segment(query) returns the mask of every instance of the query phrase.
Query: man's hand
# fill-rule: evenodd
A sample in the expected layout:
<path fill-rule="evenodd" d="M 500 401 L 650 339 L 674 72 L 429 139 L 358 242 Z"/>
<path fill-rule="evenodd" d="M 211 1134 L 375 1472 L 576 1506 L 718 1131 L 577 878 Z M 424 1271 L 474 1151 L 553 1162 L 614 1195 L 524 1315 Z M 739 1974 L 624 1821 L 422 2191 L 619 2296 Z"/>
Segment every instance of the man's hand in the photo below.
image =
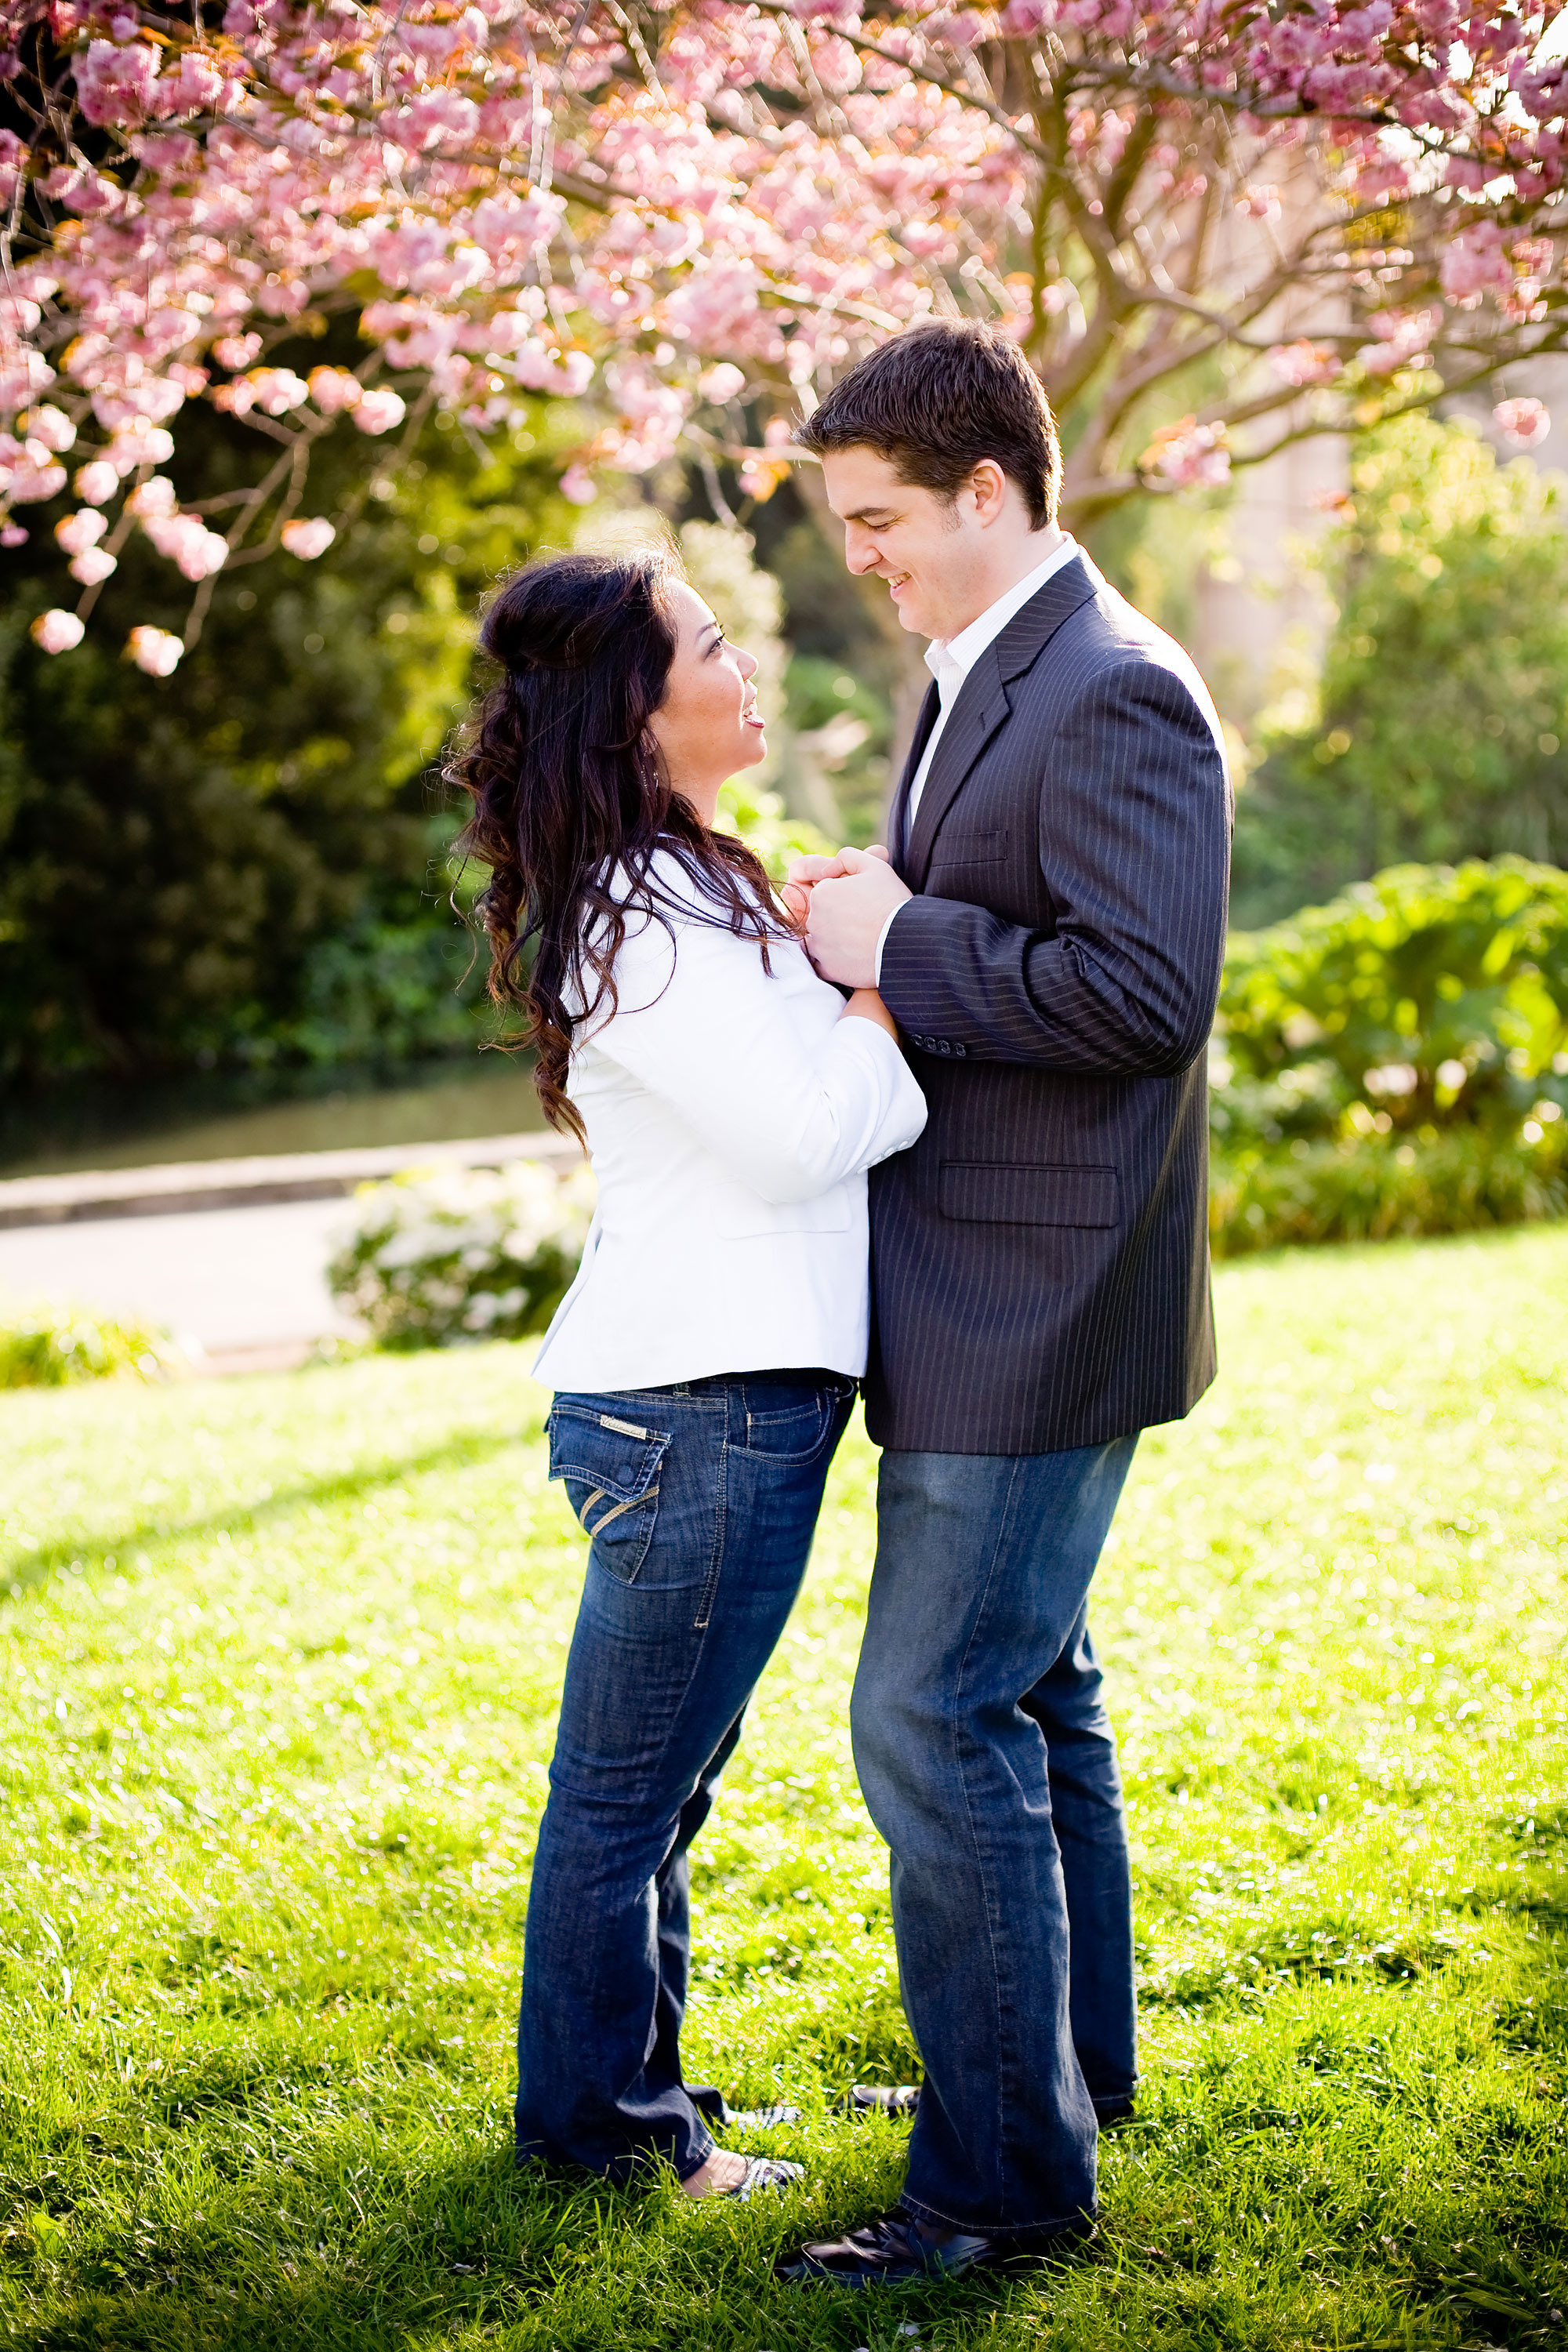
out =
<path fill-rule="evenodd" d="M 804 936 L 807 925 L 811 893 L 817 880 L 839 877 L 856 869 L 845 860 L 858 860 L 861 856 L 887 860 L 889 853 L 882 845 L 873 845 L 863 853 L 847 848 L 833 856 L 798 855 L 790 860 L 786 880 L 778 892 L 794 921 Z"/>
<path fill-rule="evenodd" d="M 891 869 L 885 849 L 871 851 L 841 850 L 834 860 L 803 860 L 799 863 L 824 870 L 799 878 L 809 886 L 805 936 L 808 952 L 817 970 L 828 980 L 851 988 L 874 987 L 877 944 L 889 915 L 912 895 Z"/>

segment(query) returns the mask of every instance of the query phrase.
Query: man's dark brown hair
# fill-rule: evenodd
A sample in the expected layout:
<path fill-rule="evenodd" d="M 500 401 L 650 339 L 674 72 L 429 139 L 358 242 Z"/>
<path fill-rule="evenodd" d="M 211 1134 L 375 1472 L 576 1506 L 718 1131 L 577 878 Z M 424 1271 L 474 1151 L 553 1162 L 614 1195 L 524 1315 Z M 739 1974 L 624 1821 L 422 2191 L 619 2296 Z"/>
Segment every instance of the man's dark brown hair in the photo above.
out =
<path fill-rule="evenodd" d="M 1023 492 L 1036 530 L 1055 520 L 1060 477 L 1059 446 L 1050 406 L 1038 379 L 1014 341 L 984 323 L 934 321 L 903 331 L 861 360 L 840 379 L 794 436 L 799 446 L 819 457 L 858 446 L 869 447 L 893 466 L 900 481 L 931 489 L 951 502 L 979 461 L 991 458 Z"/>

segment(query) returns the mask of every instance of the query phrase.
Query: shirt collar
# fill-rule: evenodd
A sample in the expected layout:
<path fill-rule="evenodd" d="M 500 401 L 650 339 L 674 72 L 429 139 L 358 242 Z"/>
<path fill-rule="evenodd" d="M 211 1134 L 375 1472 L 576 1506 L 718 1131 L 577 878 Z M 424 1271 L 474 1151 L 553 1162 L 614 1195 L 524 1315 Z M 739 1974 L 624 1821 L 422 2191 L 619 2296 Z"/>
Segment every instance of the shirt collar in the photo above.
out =
<path fill-rule="evenodd" d="M 923 656 L 937 682 L 944 709 L 983 653 L 1053 575 L 1081 551 L 1070 534 L 1064 534 L 1060 545 L 950 641 L 932 641 Z"/>

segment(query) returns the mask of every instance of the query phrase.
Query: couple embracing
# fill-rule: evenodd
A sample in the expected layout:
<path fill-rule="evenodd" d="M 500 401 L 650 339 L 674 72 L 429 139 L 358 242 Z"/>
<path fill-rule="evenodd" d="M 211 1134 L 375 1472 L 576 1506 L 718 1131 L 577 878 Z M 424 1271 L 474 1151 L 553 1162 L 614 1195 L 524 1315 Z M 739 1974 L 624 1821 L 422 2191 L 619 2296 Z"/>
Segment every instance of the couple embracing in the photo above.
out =
<path fill-rule="evenodd" d="M 780 2265 L 794 2281 L 889 2285 L 1037 2253 L 1093 2226 L 1097 2135 L 1135 2095 L 1134 1993 L 1128 1853 L 1117 1758 L 1088 1622 L 1088 1590 L 1142 1427 L 1184 1415 L 1212 1380 L 1204 1055 L 1221 971 L 1231 809 L 1219 722 L 1187 657 L 1110 590 L 1055 520 L 1060 459 L 1047 402 L 1016 347 L 981 326 L 927 324 L 851 369 L 803 426 L 855 572 L 881 577 L 934 672 L 882 852 L 803 860 L 781 895 L 741 843 L 712 828 L 720 785 L 765 749 L 751 661 L 662 555 L 557 557 L 526 567 L 494 602 L 483 642 L 502 670 L 464 761 L 498 991 L 525 1006 L 546 1113 L 587 1135 L 600 1200 L 581 1268 L 535 1367 L 554 1391 L 549 1461 L 591 1543 L 529 1902 L 519 2042 L 518 2151 L 622 2179 L 662 2158 L 692 2197 L 746 2197 L 799 2178 L 799 2167 L 725 2148 L 722 2095 L 683 2082 L 679 2044 L 689 1969 L 689 1851 L 800 1585 L 831 1459 L 860 1384 L 880 1457 L 878 1549 L 851 1708 L 856 1764 L 871 1818 L 889 1845 L 901 1996 L 924 2066 L 897 2209 Z"/>

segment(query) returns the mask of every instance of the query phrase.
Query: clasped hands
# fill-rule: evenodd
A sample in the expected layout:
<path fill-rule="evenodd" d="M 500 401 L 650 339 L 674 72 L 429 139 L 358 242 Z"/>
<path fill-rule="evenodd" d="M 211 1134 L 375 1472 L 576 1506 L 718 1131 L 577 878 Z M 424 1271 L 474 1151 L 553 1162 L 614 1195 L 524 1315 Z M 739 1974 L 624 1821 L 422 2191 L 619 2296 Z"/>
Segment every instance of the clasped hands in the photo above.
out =
<path fill-rule="evenodd" d="M 814 966 L 826 980 L 855 990 L 875 988 L 877 946 L 890 913 L 913 895 L 889 866 L 888 850 L 879 845 L 865 851 L 844 847 L 834 856 L 808 856 L 794 858 L 781 896 L 804 940 Z"/>

